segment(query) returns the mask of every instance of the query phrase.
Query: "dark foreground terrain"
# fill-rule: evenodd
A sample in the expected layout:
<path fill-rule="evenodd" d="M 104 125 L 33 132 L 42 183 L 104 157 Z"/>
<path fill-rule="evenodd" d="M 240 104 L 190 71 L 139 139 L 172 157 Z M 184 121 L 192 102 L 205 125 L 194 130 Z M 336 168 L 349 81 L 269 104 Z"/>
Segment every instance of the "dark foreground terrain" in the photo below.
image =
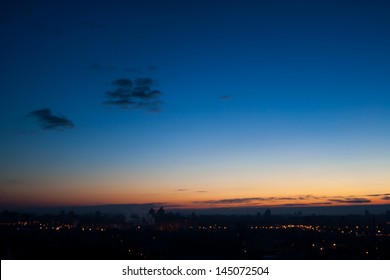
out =
<path fill-rule="evenodd" d="M 43 215 L 25 214 L 3 211 L 0 215 L 0 259 L 390 259 L 390 213 L 375 215 L 321 216 L 302 216 L 297 213 L 291 216 L 273 216 L 269 211 L 263 214 L 238 216 L 214 215 L 193 215 L 185 216 L 153 210 L 148 213 L 147 219 L 134 216 L 131 221 L 120 215 L 105 215 L 99 212 L 92 214 L 77 215 L 71 212 L 54 215 Z"/>

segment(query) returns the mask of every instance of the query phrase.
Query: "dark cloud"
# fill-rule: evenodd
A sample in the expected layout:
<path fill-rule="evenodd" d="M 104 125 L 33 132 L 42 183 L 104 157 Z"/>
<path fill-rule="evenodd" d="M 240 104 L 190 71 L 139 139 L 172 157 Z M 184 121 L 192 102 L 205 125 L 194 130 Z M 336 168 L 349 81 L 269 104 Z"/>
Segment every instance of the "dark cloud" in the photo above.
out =
<path fill-rule="evenodd" d="M 344 198 L 342 199 L 329 199 L 328 201 L 332 202 L 345 203 L 367 203 L 371 202 L 371 200 L 364 198 Z"/>
<path fill-rule="evenodd" d="M 133 84 L 132 80 L 128 79 L 118 79 L 116 80 L 115 80 L 111 83 L 115 86 L 119 86 L 117 87 L 128 89 L 132 89 L 130 88 L 134 85 Z"/>
<path fill-rule="evenodd" d="M 310 199 L 318 199 L 320 198 L 312 195 L 301 195 L 299 196 L 279 197 L 261 197 L 241 198 L 224 199 L 220 200 L 212 200 L 200 202 L 200 203 L 207 204 L 234 204 L 247 203 L 259 201 L 275 202 L 290 201 L 300 201 Z M 325 203 L 320 203 L 323 204 Z"/>
<path fill-rule="evenodd" d="M 307 205 L 312 206 L 316 206 L 327 205 L 331 205 L 334 203 L 330 202 L 314 202 L 312 203 L 307 203 Z"/>
<path fill-rule="evenodd" d="M 292 207 L 299 206 L 317 206 L 326 205 L 330 205 L 333 203 L 329 202 L 319 202 L 317 203 L 290 203 L 279 205 L 282 206 Z"/>
<path fill-rule="evenodd" d="M 160 94 L 161 96 L 161 92 L 157 90 L 152 90 L 148 87 L 135 87 L 132 93 L 133 97 L 143 99 L 148 99 L 157 98 Z"/>
<path fill-rule="evenodd" d="M 385 196 L 389 196 L 390 194 L 387 193 L 383 194 L 370 194 L 366 196 L 373 197 L 378 197 Z"/>
<path fill-rule="evenodd" d="M 232 98 L 232 96 L 230 95 L 224 95 L 220 96 L 220 99 L 223 100 L 228 100 Z"/>
<path fill-rule="evenodd" d="M 251 205 L 259 204 L 255 202 L 262 202 L 276 204 L 282 206 L 303 206 L 307 205 L 310 206 L 331 205 L 334 203 L 351 203 L 349 204 L 357 203 L 370 203 L 371 200 L 363 197 L 347 196 L 324 196 L 302 195 L 298 195 L 296 196 L 272 197 L 260 197 L 238 198 L 234 198 L 215 200 L 196 201 L 194 203 L 210 205 L 237 204 L 253 204 Z M 390 200 L 390 196 L 383 194 L 384 200 Z M 314 200 L 318 200 L 315 202 L 309 202 Z M 283 203 L 285 202 L 292 202 L 290 203 Z"/>
<path fill-rule="evenodd" d="M 286 204 L 282 204 L 278 206 L 282 206 L 291 207 L 302 206 L 307 206 L 310 204 L 302 203 L 288 203 Z"/>
<path fill-rule="evenodd" d="M 199 203 L 206 204 L 239 204 L 251 202 L 256 201 L 263 201 L 268 199 L 266 198 L 257 197 L 254 197 L 250 198 L 234 198 L 230 199 L 212 200 L 202 201 Z"/>
<path fill-rule="evenodd" d="M 67 128 L 74 128 L 74 123 L 65 117 L 64 116 L 54 115 L 51 111 L 51 110 L 47 108 L 43 108 L 43 109 L 36 110 L 29 113 L 28 116 L 37 119 L 42 129 L 49 130 L 59 130 Z"/>
<path fill-rule="evenodd" d="M 116 88 L 114 90 L 106 92 L 106 96 L 108 100 L 105 101 L 104 104 L 109 105 L 118 106 L 122 108 L 144 109 L 153 112 L 160 112 L 160 107 L 164 103 L 158 99 L 162 95 L 161 91 L 151 88 L 156 85 L 156 81 L 150 78 L 145 77 L 132 80 L 123 78 L 112 81 L 112 85 Z"/>
<path fill-rule="evenodd" d="M 321 198 L 319 197 L 318 197 L 311 195 L 301 195 L 303 196 L 299 196 L 283 197 L 274 198 L 272 199 L 279 200 L 302 200 L 313 199 L 317 200 Z"/>
<path fill-rule="evenodd" d="M 390 196 L 385 196 L 381 198 L 383 199 L 381 200 L 390 200 Z"/>
<path fill-rule="evenodd" d="M 277 199 L 280 200 L 296 200 L 298 199 L 294 197 L 281 197 Z M 299 199 L 297 200 L 302 200 L 303 199 Z"/>

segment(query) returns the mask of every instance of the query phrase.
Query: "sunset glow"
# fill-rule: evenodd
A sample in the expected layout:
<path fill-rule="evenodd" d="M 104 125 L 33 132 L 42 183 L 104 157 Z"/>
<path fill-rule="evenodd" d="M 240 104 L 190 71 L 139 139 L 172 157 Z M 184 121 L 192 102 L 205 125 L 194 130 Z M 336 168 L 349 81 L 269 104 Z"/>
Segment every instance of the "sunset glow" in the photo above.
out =
<path fill-rule="evenodd" d="M 34 4 L 27 1 L 23 9 L 11 0 L 1 10 L 0 32 L 2 41 L 0 56 L 0 107 L 2 118 L 0 125 L 0 207 L 9 209 L 42 206 L 73 206 L 115 204 L 155 204 L 174 209 L 240 207 L 367 205 L 390 203 L 390 36 L 389 4 L 382 2 L 377 5 L 367 1 L 230 1 L 151 1 L 118 1 L 115 6 L 109 1 L 61 1 L 43 1 Z"/>

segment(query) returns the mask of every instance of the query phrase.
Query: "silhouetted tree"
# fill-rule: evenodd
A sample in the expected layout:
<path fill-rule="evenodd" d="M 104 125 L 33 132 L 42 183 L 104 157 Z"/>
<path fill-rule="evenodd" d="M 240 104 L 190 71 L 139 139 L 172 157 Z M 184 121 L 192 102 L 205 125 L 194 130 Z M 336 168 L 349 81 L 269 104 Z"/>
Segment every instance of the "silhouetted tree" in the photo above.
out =
<path fill-rule="evenodd" d="M 155 208 L 151 208 L 149 211 L 149 214 L 153 217 L 155 217 L 156 213 L 154 209 Z"/>
<path fill-rule="evenodd" d="M 157 212 L 156 216 L 157 215 L 158 216 L 163 216 L 165 213 L 165 211 L 162 206 L 161 206 Z"/>

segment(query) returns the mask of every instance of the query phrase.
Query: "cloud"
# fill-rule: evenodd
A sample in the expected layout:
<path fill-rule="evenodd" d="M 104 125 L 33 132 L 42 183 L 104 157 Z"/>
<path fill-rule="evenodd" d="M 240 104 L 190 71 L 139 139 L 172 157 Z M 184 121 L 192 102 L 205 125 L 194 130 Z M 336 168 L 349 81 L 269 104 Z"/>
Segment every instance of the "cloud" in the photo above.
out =
<path fill-rule="evenodd" d="M 232 99 L 232 96 L 230 95 L 224 95 L 220 96 L 220 99 L 223 100 L 227 100 Z"/>
<path fill-rule="evenodd" d="M 329 202 L 319 202 L 317 203 L 290 203 L 279 205 L 282 206 L 290 207 L 303 206 L 317 206 L 326 205 L 330 205 L 333 203 Z"/>
<path fill-rule="evenodd" d="M 278 206 L 280 206 L 291 207 L 302 206 L 306 206 L 309 204 L 303 203 L 288 203 L 286 204 L 282 204 Z"/>
<path fill-rule="evenodd" d="M 257 197 L 253 197 L 251 198 L 236 198 L 228 199 L 214 200 L 200 201 L 201 204 L 240 204 L 247 203 L 255 201 L 263 201 L 268 199 L 266 198 Z"/>
<path fill-rule="evenodd" d="M 177 189 L 178 192 L 185 192 L 189 190 L 186 189 Z"/>
<path fill-rule="evenodd" d="M 389 193 L 388 193 L 384 193 L 386 194 L 370 194 L 366 196 L 373 197 L 388 196 L 390 195 Z"/>
<path fill-rule="evenodd" d="M 130 89 L 133 85 L 133 84 L 132 80 L 126 79 L 117 79 L 112 82 L 113 85 L 127 89 L 129 88 Z"/>
<path fill-rule="evenodd" d="M 303 200 L 298 198 L 292 197 L 281 197 L 277 199 L 280 200 Z"/>
<path fill-rule="evenodd" d="M 371 200 L 364 198 L 344 198 L 342 199 L 329 199 L 327 200 L 331 202 L 346 203 L 367 203 L 371 202 Z"/>
<path fill-rule="evenodd" d="M 162 95 L 161 91 L 151 88 L 156 85 L 156 81 L 150 78 L 144 77 L 142 78 L 138 78 L 134 80 L 122 78 L 114 80 L 112 84 L 115 88 L 114 90 L 105 92 L 107 99 L 103 104 L 108 105 L 117 106 L 125 109 L 129 108 L 136 109 L 144 109 L 153 112 L 160 112 L 160 107 L 164 103 L 158 99 Z"/>
<path fill-rule="evenodd" d="M 28 114 L 27 116 L 34 118 L 38 121 L 42 129 L 47 130 L 59 130 L 67 128 L 74 128 L 74 123 L 65 117 L 64 116 L 54 115 L 51 111 L 51 110 L 47 108 L 43 108 L 43 109 L 36 110 L 29 113 Z"/>
<path fill-rule="evenodd" d="M 139 78 L 135 80 L 135 84 L 139 87 L 150 87 L 154 85 L 155 85 L 155 81 L 153 79 L 147 78 Z"/>
<path fill-rule="evenodd" d="M 364 197 L 346 196 L 325 196 L 303 195 L 297 195 L 295 196 L 271 197 L 255 197 L 233 198 L 214 200 L 194 201 L 194 203 L 206 205 L 241 205 L 250 206 L 248 205 L 256 206 L 269 204 L 283 206 L 310 206 L 331 205 L 335 203 L 346 203 L 354 204 L 365 203 L 369 203 L 372 201 L 369 199 Z M 383 194 L 384 198 L 381 199 L 385 200 L 390 200 L 390 195 Z"/>
<path fill-rule="evenodd" d="M 215 200 L 201 201 L 197 203 L 206 204 L 216 204 L 218 205 L 223 204 L 240 204 L 251 203 L 260 201 L 267 202 L 273 202 L 294 201 L 300 201 L 310 199 L 308 200 L 313 199 L 317 200 L 324 197 L 318 197 L 311 195 L 297 195 L 299 196 L 279 197 L 261 197 L 239 198 L 235 198 L 227 199 Z M 326 202 L 322 203 L 321 201 L 321 204 L 327 204 Z"/>
<path fill-rule="evenodd" d="M 381 200 L 390 200 L 390 196 L 385 196 L 381 198 L 383 199 Z"/>

